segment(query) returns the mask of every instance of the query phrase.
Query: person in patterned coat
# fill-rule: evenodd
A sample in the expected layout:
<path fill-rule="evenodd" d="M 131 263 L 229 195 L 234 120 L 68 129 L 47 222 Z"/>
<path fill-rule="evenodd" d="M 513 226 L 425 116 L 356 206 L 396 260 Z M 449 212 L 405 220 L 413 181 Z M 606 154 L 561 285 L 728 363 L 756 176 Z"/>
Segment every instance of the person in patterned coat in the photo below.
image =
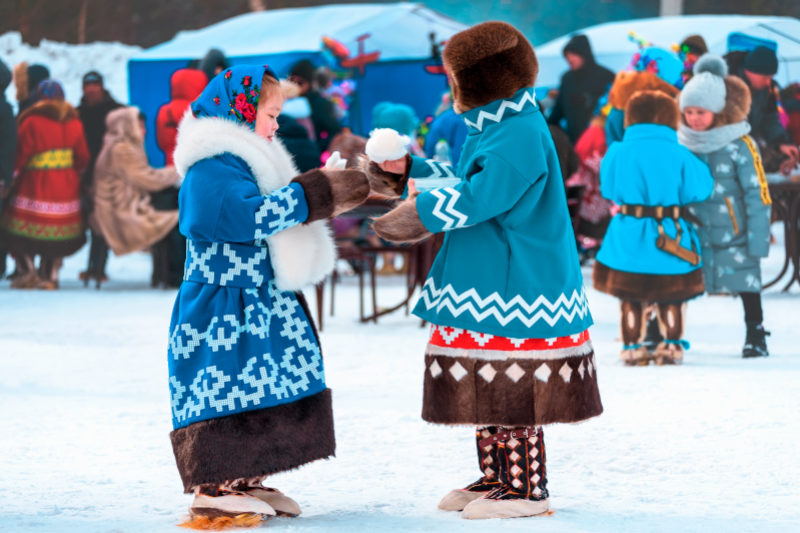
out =
<path fill-rule="evenodd" d="M 751 104 L 751 95 L 745 83 L 735 76 L 729 76 L 726 62 L 718 56 L 705 55 L 695 64 L 693 77 L 679 96 L 683 119 L 679 131 L 679 141 L 709 165 L 715 183 L 713 193 L 706 201 L 691 208 L 701 223 L 698 232 L 701 240 L 705 289 L 709 294 L 738 294 L 743 302 L 746 328 L 746 337 L 742 354 L 744 358 L 768 356 L 761 301 L 761 259 L 769 254 L 771 200 L 757 144 L 750 135 L 751 127 L 747 119 Z"/>
<path fill-rule="evenodd" d="M 172 445 L 185 492 L 195 495 L 185 527 L 204 529 L 255 524 L 276 514 L 296 516 L 302 511 L 294 500 L 262 485 L 265 477 L 334 455 L 335 445 L 330 390 L 326 387 L 321 349 L 311 315 L 299 288 L 322 280 L 334 267 L 335 251 L 325 220 L 362 203 L 369 195 L 369 185 L 362 171 L 315 169 L 300 175 L 276 134 L 283 97 L 276 74 L 269 67 L 244 65 L 226 69 L 212 80 L 181 121 L 174 157 L 177 171 L 184 179 L 179 195 L 179 228 L 188 240 L 184 281 L 178 292 L 170 325 L 169 372 L 173 422 Z"/>
<path fill-rule="evenodd" d="M 19 276 L 12 281 L 12 288 L 35 288 L 51 290 L 58 288 L 58 275 L 63 258 L 77 252 L 86 241 L 80 194 L 80 176 L 90 162 L 90 156 L 84 136 L 84 131 L 76 110 L 65 101 L 62 86 L 54 80 L 43 80 L 37 87 L 32 97 L 37 101 L 19 114 L 17 120 L 19 129 L 14 170 L 16 176 L 8 203 L 0 221 L 0 231 L 4 232 L 8 248 L 17 261 Z M 33 264 L 36 255 L 42 257 L 38 271 Z"/>
<path fill-rule="evenodd" d="M 425 355 L 423 419 L 434 424 L 474 426 L 481 478 L 464 488 L 451 491 L 439 504 L 440 509 L 461 512 L 466 519 L 507 518 L 538 515 L 550 509 L 542 425 L 557 423 L 577 423 L 599 415 L 603 410 L 598 390 L 597 369 L 588 329 L 592 322 L 567 207 L 564 185 L 552 136 L 532 94 L 538 66 L 533 48 L 521 33 L 506 23 L 489 21 L 452 36 L 443 54 L 445 67 L 451 74 L 454 108 L 470 129 L 456 170 L 440 162 L 410 156 L 390 157 L 377 141 L 366 149 L 371 161 L 364 163 L 374 192 L 395 197 L 408 193 L 408 200 L 374 222 L 374 229 L 382 238 L 396 242 L 413 242 L 444 231 L 444 242 L 436 258 L 414 313 L 433 324 Z M 415 183 L 449 175 L 455 185 L 418 193 Z"/>

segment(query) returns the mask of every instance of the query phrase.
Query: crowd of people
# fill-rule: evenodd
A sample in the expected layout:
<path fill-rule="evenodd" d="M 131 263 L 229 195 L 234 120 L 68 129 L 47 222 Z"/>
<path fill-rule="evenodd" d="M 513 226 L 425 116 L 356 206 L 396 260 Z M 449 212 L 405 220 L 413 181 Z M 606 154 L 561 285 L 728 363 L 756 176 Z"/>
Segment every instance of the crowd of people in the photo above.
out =
<path fill-rule="evenodd" d="M 577 172 L 564 174 L 566 184 L 584 188 L 577 229 L 579 244 L 584 251 L 596 255 L 593 275 L 595 288 L 621 299 L 622 361 L 627 365 L 680 364 L 690 343 L 684 338 L 687 302 L 703 293 L 737 295 L 743 303 L 746 334 L 742 354 L 744 358 L 768 356 L 761 298 L 761 259 L 769 253 L 771 212 L 766 173 L 791 173 L 800 161 L 796 131 L 799 118 L 796 83 L 782 92 L 774 78 L 779 68 L 775 50 L 765 46 L 728 53 L 724 58 L 710 54 L 701 35 L 691 35 L 674 52 L 643 44 L 627 69 L 614 75 L 596 63 L 586 36 L 575 36 L 562 51 L 571 69 L 563 76 L 560 92 L 543 102 L 550 123 L 563 129 L 572 141 L 580 163 Z"/>

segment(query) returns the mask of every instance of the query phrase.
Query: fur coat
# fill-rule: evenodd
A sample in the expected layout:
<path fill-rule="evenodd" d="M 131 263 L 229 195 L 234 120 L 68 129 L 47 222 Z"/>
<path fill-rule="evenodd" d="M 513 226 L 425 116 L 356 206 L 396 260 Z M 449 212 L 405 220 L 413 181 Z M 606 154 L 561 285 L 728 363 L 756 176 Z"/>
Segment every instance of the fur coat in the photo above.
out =
<path fill-rule="evenodd" d="M 116 255 L 122 255 L 146 248 L 162 239 L 178 222 L 178 211 L 156 211 L 150 202 L 150 192 L 155 192 L 176 184 L 180 178 L 173 167 L 154 169 L 149 165 L 143 144 L 143 138 L 138 122 L 138 110 L 133 107 L 126 107 L 110 112 L 106 120 L 107 133 L 104 138 L 104 144 L 96 163 L 93 188 L 94 208 L 90 221 L 93 228 L 102 233 L 110 247 Z"/>

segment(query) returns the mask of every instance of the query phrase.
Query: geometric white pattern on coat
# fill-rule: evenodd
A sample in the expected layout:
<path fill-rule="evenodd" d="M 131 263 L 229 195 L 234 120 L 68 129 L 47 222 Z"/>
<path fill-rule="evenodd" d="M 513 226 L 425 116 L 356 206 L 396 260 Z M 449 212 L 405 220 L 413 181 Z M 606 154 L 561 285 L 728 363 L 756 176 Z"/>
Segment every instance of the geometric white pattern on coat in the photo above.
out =
<path fill-rule="evenodd" d="M 540 366 L 534 373 L 535 377 L 540 380 L 546 383 L 548 380 L 552 372 L 546 363 Z"/>
<path fill-rule="evenodd" d="M 456 362 L 450 369 L 449 371 L 454 378 L 455 378 L 457 382 L 461 380 L 468 372 L 464 368 L 459 362 Z"/>
<path fill-rule="evenodd" d="M 496 113 L 490 113 L 486 111 L 480 111 L 476 123 L 464 118 L 464 122 L 469 126 L 471 126 L 481 132 L 487 119 L 494 122 L 499 122 L 503 119 L 506 109 L 511 109 L 517 112 L 521 111 L 525 104 L 529 103 L 536 107 L 537 107 L 536 101 L 531 93 L 526 91 L 518 103 L 511 100 L 504 100 Z"/>
<path fill-rule="evenodd" d="M 437 198 L 437 202 L 432 212 L 433 215 L 443 221 L 445 224 L 442 229 L 444 231 L 468 227 L 466 224 L 468 217 L 459 211 L 455 209 L 455 205 L 462 194 L 453 188 L 440 188 L 428 191 Z M 441 210 L 444 206 L 444 212 Z"/>
<path fill-rule="evenodd" d="M 578 368 L 578 372 L 581 378 L 582 379 L 583 379 L 585 371 L 583 359 L 581 361 Z"/>
<path fill-rule="evenodd" d="M 489 383 L 491 383 L 498 372 L 493 368 L 491 364 L 487 363 L 478 371 L 478 374 Z"/>
<path fill-rule="evenodd" d="M 228 257 L 233 266 L 224 274 L 220 278 L 220 285 L 225 286 L 227 281 L 231 280 L 238 275 L 244 270 L 258 287 L 263 283 L 264 276 L 253 267 L 260 265 L 266 260 L 267 254 L 266 246 L 261 248 L 258 254 L 251 258 L 245 264 L 241 260 L 231 248 L 229 243 L 225 243 L 223 250 L 223 254 Z"/>
<path fill-rule="evenodd" d="M 207 407 L 221 413 L 224 408 L 235 410 L 237 398 L 245 409 L 250 401 L 257 405 L 266 395 L 266 387 L 278 400 L 296 395 L 300 390 L 307 391 L 311 376 L 317 380 L 323 379 L 321 353 L 310 335 L 311 326 L 297 314 L 298 302 L 277 289 L 275 280 L 271 280 L 267 286 L 274 307 L 269 309 L 259 302 L 260 313 L 257 325 L 253 318 L 254 306 L 250 305 L 245 310 L 245 323 L 241 325 L 234 315 L 224 315 L 222 323 L 230 326 L 217 326 L 220 317 L 213 317 L 204 333 L 188 324 L 176 325 L 170 338 L 170 351 L 175 359 L 182 357 L 187 360 L 203 340 L 215 353 L 221 347 L 230 352 L 243 334 L 249 334 L 264 337 L 274 316 L 283 322 L 282 336 L 294 340 L 294 345 L 286 347 L 280 363 L 276 362 L 270 354 L 263 354 L 264 365 L 256 367 L 257 357 L 250 358 L 236 379 L 243 387 L 235 386 L 225 397 L 219 397 L 220 392 L 234 378 L 217 369 L 216 365 L 200 369 L 188 389 L 193 393 L 184 398 L 188 388 L 178 381 L 174 375 L 170 377 L 173 417 L 179 422 L 200 414 Z M 295 355 L 298 349 L 303 349 L 311 356 Z M 246 293 L 256 293 L 257 289 L 246 289 Z M 287 371 L 279 375 L 279 367 Z M 252 389 L 251 393 L 246 393 L 246 388 Z"/>
<path fill-rule="evenodd" d="M 590 378 L 592 377 L 593 366 L 591 360 L 592 359 L 587 359 L 586 362 L 586 367 L 589 374 Z"/>
<path fill-rule="evenodd" d="M 572 369 L 566 361 L 559 371 L 559 376 L 560 374 L 565 383 L 569 383 L 571 378 L 572 373 Z"/>
<path fill-rule="evenodd" d="M 524 376 L 525 372 L 517 363 L 512 364 L 505 372 L 506 375 L 516 383 Z"/>
<path fill-rule="evenodd" d="M 434 361 L 429 368 L 432 377 L 436 378 L 437 377 L 442 373 L 442 369 L 438 363 L 438 360 L 434 359 Z"/>
<path fill-rule="evenodd" d="M 421 296 L 428 310 L 433 309 L 438 313 L 446 307 L 454 318 L 466 312 L 470 313 L 478 323 L 492 316 L 504 327 L 517 318 L 529 328 L 542 318 L 552 327 L 562 318 L 572 323 L 576 315 L 582 319 L 589 313 L 588 304 L 584 286 L 579 293 L 576 288 L 569 298 L 563 292 L 554 302 L 550 302 L 544 295 L 540 295 L 533 303 L 527 303 L 519 294 L 506 303 L 497 292 L 483 299 L 474 288 L 458 294 L 450 283 L 443 289 L 436 289 L 433 278 L 429 278 L 425 283 Z"/>
<path fill-rule="evenodd" d="M 293 188 L 288 185 L 274 191 L 270 196 L 265 196 L 263 204 L 255 215 L 255 221 L 257 225 L 262 225 L 264 218 L 268 218 L 265 233 L 260 226 L 256 228 L 254 239 L 259 242 L 279 232 L 292 227 L 298 224 L 297 219 L 291 219 L 295 212 L 295 208 L 299 202 L 294 195 L 295 193 Z M 286 207 L 281 206 L 280 201 L 282 200 L 286 203 Z"/>
<path fill-rule="evenodd" d="M 188 280 L 192 272 L 196 268 L 198 268 L 208 280 L 209 285 L 214 283 L 214 274 L 206 264 L 206 263 L 212 256 L 216 255 L 218 244 L 215 243 L 203 253 L 198 255 L 195 248 L 193 241 L 189 239 L 187 242 L 188 246 L 187 251 L 191 260 L 190 264 L 187 268 L 184 276 L 184 280 Z"/>

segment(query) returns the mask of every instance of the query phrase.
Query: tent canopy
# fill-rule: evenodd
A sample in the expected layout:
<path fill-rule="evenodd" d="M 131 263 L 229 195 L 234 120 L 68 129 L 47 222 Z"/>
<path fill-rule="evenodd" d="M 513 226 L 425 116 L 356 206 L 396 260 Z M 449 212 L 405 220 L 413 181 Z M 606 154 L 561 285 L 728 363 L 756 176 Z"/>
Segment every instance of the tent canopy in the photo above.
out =
<path fill-rule="evenodd" d="M 371 130 L 372 107 L 382 101 L 408 104 L 414 108 L 421 119 L 432 114 L 447 87 L 446 76 L 426 71 L 425 67 L 440 61 L 432 57 L 431 33 L 437 42 L 446 40 L 467 27 L 419 4 L 398 3 L 394 4 L 358 4 L 272 10 L 241 15 L 199 30 L 181 32 L 172 40 L 144 51 L 130 60 L 128 65 L 130 102 L 140 107 L 147 117 L 146 148 L 151 164 L 158 166 L 164 164 L 164 155 L 155 142 L 155 118 L 160 107 L 170 99 L 169 81 L 173 72 L 186 67 L 189 60 L 202 58 L 212 47 L 221 50 L 232 65 L 268 63 L 280 76 L 287 76 L 292 66 L 301 59 L 308 59 L 317 64 L 324 62 L 322 36 L 330 37 L 345 45 L 353 58 L 359 54 L 358 37 L 370 34 L 363 44 L 365 53 L 380 52 L 378 62 L 366 64 L 363 75 L 356 69 L 357 95 L 350 109 L 349 125 L 355 133 L 363 134 Z"/>
<path fill-rule="evenodd" d="M 133 60 L 193 59 L 201 56 L 210 48 L 219 48 L 229 57 L 261 56 L 297 52 L 320 52 L 322 48 L 321 37 L 325 35 L 334 38 L 349 48 L 352 57 L 358 53 L 357 37 L 369 33 L 370 37 L 366 42 L 367 51 L 380 50 L 380 61 L 430 58 L 431 52 L 429 34 L 435 33 L 438 41 L 449 39 L 454 34 L 467 27 L 420 4 L 400 3 L 396 4 L 357 4 L 271 10 L 240 15 L 199 30 L 179 32 L 173 40 L 151 48 L 136 56 Z"/>
<path fill-rule="evenodd" d="M 573 35 L 584 34 L 589 38 L 598 63 L 616 72 L 625 69 L 638 49 L 637 44 L 629 40 L 628 35 L 631 31 L 661 48 L 670 49 L 671 45 L 680 43 L 685 37 L 697 33 L 704 38 L 711 53 L 722 55 L 726 54 L 729 34 L 736 32 L 776 42 L 779 61 L 779 70 L 776 80 L 784 86 L 791 82 L 800 80 L 800 20 L 789 17 L 770 17 L 727 15 L 699 15 L 643 19 L 601 24 L 556 39 L 535 48 L 540 65 L 537 87 L 558 87 L 562 74 L 568 70 L 568 66 L 562 55 L 563 48 Z"/>

